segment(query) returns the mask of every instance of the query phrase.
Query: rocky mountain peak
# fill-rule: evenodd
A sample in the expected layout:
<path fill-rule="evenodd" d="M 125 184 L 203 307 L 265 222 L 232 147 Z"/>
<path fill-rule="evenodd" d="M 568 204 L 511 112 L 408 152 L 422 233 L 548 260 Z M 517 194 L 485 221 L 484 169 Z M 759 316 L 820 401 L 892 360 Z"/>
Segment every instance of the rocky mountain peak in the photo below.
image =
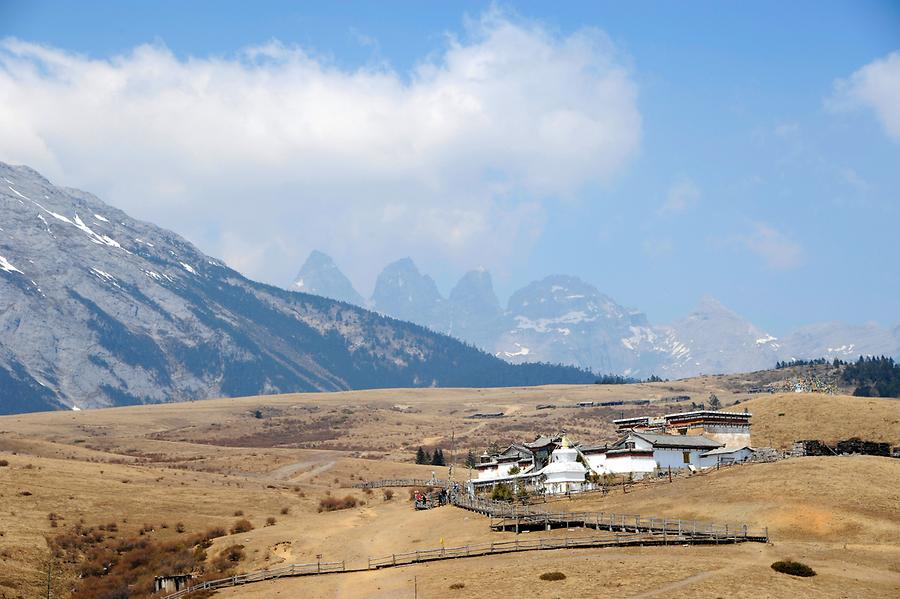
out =
<path fill-rule="evenodd" d="M 447 303 L 449 310 L 449 333 L 482 348 L 492 348 L 494 341 L 499 333 L 500 321 L 502 310 L 494 291 L 490 273 L 483 269 L 468 271 L 452 289 Z"/>
<path fill-rule="evenodd" d="M 411 258 L 403 258 L 386 266 L 378 276 L 372 297 L 373 308 L 379 312 L 401 319 L 423 324 L 439 331 L 445 331 L 447 327 L 444 305 L 445 301 L 438 290 L 435 281 L 429 276 L 421 273 Z"/>
<path fill-rule="evenodd" d="M 313 250 L 301 268 L 293 284 L 292 289 L 306 293 L 318 295 L 361 306 L 365 306 L 365 301 L 355 289 L 350 281 L 337 266 L 329 255 L 317 250 Z"/>
<path fill-rule="evenodd" d="M 500 305 L 494 291 L 490 273 L 483 269 L 470 270 L 463 275 L 451 291 L 449 298 L 450 302 L 457 306 L 467 306 L 474 310 L 482 310 L 495 315 L 500 312 Z"/>
<path fill-rule="evenodd" d="M 626 310 L 596 288 L 577 277 L 568 275 L 550 275 L 538 281 L 533 282 L 513 294 L 509 301 L 508 313 L 533 318 L 542 318 L 559 316 L 568 312 L 581 312 L 583 317 L 596 317 L 601 315 L 619 318 L 626 314 Z"/>

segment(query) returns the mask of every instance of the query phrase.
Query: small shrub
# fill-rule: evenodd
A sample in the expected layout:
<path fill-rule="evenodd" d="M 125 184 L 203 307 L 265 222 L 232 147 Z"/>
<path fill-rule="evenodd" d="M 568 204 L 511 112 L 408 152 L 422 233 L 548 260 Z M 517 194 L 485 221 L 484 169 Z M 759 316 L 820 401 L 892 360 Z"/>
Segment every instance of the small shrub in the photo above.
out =
<path fill-rule="evenodd" d="M 240 517 L 244 515 L 244 514 L 243 510 L 237 510 L 232 514 L 236 517 Z"/>
<path fill-rule="evenodd" d="M 385 489 L 383 492 L 383 497 L 385 501 L 389 501 L 393 499 L 394 494 L 393 490 L 389 489 Z"/>
<path fill-rule="evenodd" d="M 331 496 L 320 499 L 318 510 L 320 512 L 326 512 L 353 508 L 357 506 L 359 502 L 353 495 L 348 495 L 341 499 Z"/>
<path fill-rule="evenodd" d="M 513 498 L 513 490 L 511 486 L 505 483 L 499 483 L 491 490 L 491 499 L 495 501 L 511 501 Z"/>
<path fill-rule="evenodd" d="M 546 581 L 556 581 L 563 580 L 567 577 L 564 573 L 557 571 L 551 572 L 545 572 L 539 576 L 540 579 Z"/>
<path fill-rule="evenodd" d="M 790 560 L 774 562 L 771 566 L 772 570 L 794 576 L 803 577 L 808 577 L 815 576 L 816 572 L 810 567 L 808 565 Z"/>
<path fill-rule="evenodd" d="M 235 522 L 235 523 L 230 530 L 231 534 L 238 534 L 245 533 L 250 531 L 254 528 L 250 521 L 246 519 L 242 519 Z"/>
<path fill-rule="evenodd" d="M 0 467 L 7 467 L 9 464 L 8 460 L 3 459 L 1 460 L 0 461 Z"/>
<path fill-rule="evenodd" d="M 281 515 L 285 515 L 289 514 L 290 510 L 290 508 L 288 507 L 282 507 L 280 511 Z"/>
<path fill-rule="evenodd" d="M 175 529 L 177 533 L 184 533 L 186 529 L 186 528 L 183 522 L 178 522 L 176 525 Z"/>
<path fill-rule="evenodd" d="M 244 558 L 245 554 L 243 550 L 245 546 L 237 544 L 229 547 L 223 551 L 223 555 L 231 562 L 235 563 L 240 561 Z"/>
<path fill-rule="evenodd" d="M 454 590 L 462 589 L 465 588 L 465 583 L 458 582 L 450 585 L 449 584 L 449 589 Z"/>
<path fill-rule="evenodd" d="M 267 517 L 265 526 L 273 526 L 276 522 L 276 518 L 271 516 Z"/>

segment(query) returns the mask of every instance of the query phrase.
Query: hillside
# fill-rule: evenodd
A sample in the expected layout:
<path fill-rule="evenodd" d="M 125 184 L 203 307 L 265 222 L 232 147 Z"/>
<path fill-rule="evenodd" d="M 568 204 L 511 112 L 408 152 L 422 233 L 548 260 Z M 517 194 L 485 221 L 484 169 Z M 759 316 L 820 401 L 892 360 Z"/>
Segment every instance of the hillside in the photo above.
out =
<path fill-rule="evenodd" d="M 475 389 L 396 389 L 251 397 L 0 417 L 0 486 L 0 554 L 6 561 L 0 584 L 1 598 L 34 597 L 46 582 L 47 540 L 74 530 L 79 522 L 90 528 L 115 522 L 118 530 L 104 533 L 111 544 L 136 537 L 158 543 L 180 538 L 175 526 L 181 521 L 189 535 L 217 526 L 229 529 L 240 510 L 256 529 L 216 539 L 208 552 L 212 558 L 234 542 L 246 546 L 240 570 L 314 561 L 317 554 L 359 565 L 369 556 L 437 546 L 443 537 L 448 545 L 514 538 L 511 533 L 490 533 L 485 518 L 453 508 L 414 513 L 402 488 L 390 499 L 349 488 L 360 479 L 443 476 L 445 469 L 412 464 L 418 446 L 441 447 L 456 461 L 455 476 L 464 481 L 468 471 L 460 464 L 466 452 L 564 429 L 582 443 L 614 440 L 613 418 L 681 409 L 665 398 L 675 394 L 701 399 L 713 391 L 725 396 L 720 376 L 668 383 Z M 732 468 L 608 495 L 554 503 L 561 509 L 589 509 L 769 525 L 775 545 L 719 548 L 657 548 L 495 557 L 320 579 L 303 579 L 251 586 L 222 596 L 271 596 L 278 592 L 313 597 L 359 597 L 403 595 L 414 572 L 425 596 L 445 597 L 450 582 L 463 581 L 472 597 L 490 593 L 490 583 L 479 574 L 487 568 L 522 596 L 558 597 L 560 587 L 570 594 L 587 585 L 618 585 L 631 594 L 661 590 L 699 574 L 704 576 L 682 587 L 696 596 L 713 597 L 725 579 L 735 584 L 732 596 L 751 597 L 758 586 L 774 597 L 785 581 L 771 574 L 767 564 L 789 555 L 810 562 L 825 573 L 797 591 L 797 597 L 827 595 L 865 574 L 867 581 L 854 596 L 882 596 L 900 584 L 893 541 L 900 530 L 894 507 L 900 503 L 895 483 L 900 460 L 866 457 L 806 458 Z M 753 411 L 753 445 L 777 444 L 779 438 L 840 438 L 871 435 L 900 445 L 900 402 L 813 394 L 734 396 Z M 319 500 L 350 494 L 366 505 L 326 514 L 318 511 Z M 530 588 L 538 569 L 566 571 L 569 586 Z M 566 408 L 580 401 L 651 400 L 650 405 L 626 404 L 609 408 Z M 507 415 L 497 420 L 471 420 L 471 413 L 498 410 Z M 76 574 L 63 568 L 62 578 Z M 536 409 L 546 403 L 557 409 Z"/>
<path fill-rule="evenodd" d="M 134 219 L 85 192 L 57 187 L 31 169 L 0 164 L 0 414 L 66 407 L 81 408 L 282 392 L 397 387 L 522 385 L 592 381 L 591 374 L 574 368 L 539 365 L 514 366 L 457 341 L 413 324 L 393 320 L 351 305 L 308 294 L 290 292 L 251 281 L 173 233 Z"/>
<path fill-rule="evenodd" d="M 35 597 L 46 581 L 47 542 L 78 529 L 116 523 L 116 531 L 99 531 L 109 545 L 132 539 L 163 543 L 215 527 L 229 528 L 242 516 L 251 521 L 255 530 L 218 537 L 207 551 L 212 559 L 231 544 L 245 545 L 239 570 L 315 561 L 316 554 L 358 565 L 368 557 L 436 546 L 443 537 L 448 545 L 515 538 L 511 533 L 490 533 L 485 518 L 453 508 L 414 513 L 402 488 L 390 499 L 350 488 L 361 479 L 444 476 L 446 469 L 412 464 L 418 446 L 440 446 L 455 460 L 454 477 L 463 481 L 468 473 L 460 463 L 469 449 L 480 453 L 490 442 L 505 443 L 563 429 L 583 443 L 615 439 L 612 418 L 680 409 L 665 398 L 681 393 L 699 399 L 712 391 L 724 395 L 720 379 L 704 378 L 671 383 L 475 389 L 395 389 L 251 397 L 0 417 L 0 489 L 0 555 L 5 560 L 0 579 L 0 598 Z M 279 592 L 314 597 L 402 596 L 414 574 L 424 596 L 444 596 L 450 583 L 463 580 L 466 590 L 458 596 L 482 596 L 492 589 L 485 568 L 522 596 L 555 597 L 581 589 L 614 587 L 630 594 L 658 592 L 665 596 L 717 597 L 723 583 L 734 584 L 732 596 L 751 597 L 760 589 L 774 597 L 787 582 L 771 573 L 767 564 L 786 556 L 808 561 L 823 574 L 793 590 L 797 597 L 830 596 L 854 580 L 857 597 L 884 596 L 900 586 L 895 539 L 900 530 L 896 512 L 900 459 L 852 457 L 800 458 L 769 464 L 742 466 L 614 493 L 554 504 L 563 509 L 591 509 L 769 525 L 774 545 L 718 548 L 655 548 L 500 556 L 337 577 L 291 580 L 252 586 L 222 596 L 267 597 Z M 811 394 L 785 394 L 759 397 L 735 396 L 754 411 L 754 445 L 773 444 L 780 438 L 793 440 L 790 430 L 815 438 L 875 435 L 900 445 L 900 402 Z M 366 503 L 351 509 L 319 513 L 319 500 L 350 495 Z M 561 569 L 570 577 L 561 587 L 533 587 L 537 572 Z M 573 408 L 577 401 L 652 400 L 649 406 L 628 403 L 610 408 Z M 76 567 L 61 560 L 54 565 L 61 580 L 75 580 Z M 471 420 L 471 413 L 500 410 L 507 416 L 494 420 Z M 557 409 L 536 409 L 548 403 Z"/>
<path fill-rule="evenodd" d="M 760 396 L 742 403 L 753 415 L 752 438 L 755 446 L 788 449 L 795 440 L 814 439 L 832 443 L 852 437 L 859 437 L 867 440 L 900 444 L 900 399 L 872 398 L 804 393 L 790 393 Z"/>

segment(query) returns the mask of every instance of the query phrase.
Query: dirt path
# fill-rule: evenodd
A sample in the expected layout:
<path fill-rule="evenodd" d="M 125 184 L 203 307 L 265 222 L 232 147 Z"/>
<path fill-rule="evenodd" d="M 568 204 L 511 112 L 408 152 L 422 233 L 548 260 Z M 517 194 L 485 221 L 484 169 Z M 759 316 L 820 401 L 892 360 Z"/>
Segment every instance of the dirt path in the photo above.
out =
<path fill-rule="evenodd" d="M 306 468 L 313 467 L 308 471 L 303 473 L 296 477 L 296 480 L 304 480 L 329 470 L 335 465 L 338 455 L 329 453 L 318 457 L 288 464 L 275 469 L 265 474 L 264 477 L 270 480 L 282 481 L 293 480 L 297 472 Z"/>
<path fill-rule="evenodd" d="M 654 589 L 630 596 L 628 599 L 642 599 L 659 596 L 667 596 L 673 591 L 706 579 L 728 569 L 727 568 L 717 570 L 704 572 L 664 585 Z"/>

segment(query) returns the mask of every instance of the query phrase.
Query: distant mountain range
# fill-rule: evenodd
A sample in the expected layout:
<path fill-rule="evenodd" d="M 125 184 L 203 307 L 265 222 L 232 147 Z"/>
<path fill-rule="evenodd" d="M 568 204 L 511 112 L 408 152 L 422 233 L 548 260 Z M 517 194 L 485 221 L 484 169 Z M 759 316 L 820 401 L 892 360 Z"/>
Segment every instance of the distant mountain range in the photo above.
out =
<path fill-rule="evenodd" d="M 173 233 L 132 218 L 87 193 L 55 186 L 32 169 L 0 163 L 0 414 L 59 408 L 79 408 L 283 392 L 421 386 L 501 386 L 593 382 L 592 374 L 576 368 L 533 364 L 514 365 L 448 336 L 357 307 L 362 300 L 328 257 L 314 252 L 304 268 L 293 292 L 250 281 Z M 384 303 L 389 301 L 391 285 L 401 285 L 402 267 L 394 282 L 384 282 Z"/>
<path fill-rule="evenodd" d="M 366 303 L 330 258 L 319 252 L 312 252 L 295 284 L 313 293 L 359 303 L 385 315 L 414 322 L 468 342 L 510 362 L 539 361 L 573 365 L 597 372 L 643 378 L 655 375 L 667 378 L 680 378 L 702 374 L 743 372 L 771 368 L 777 361 L 825 357 L 847 359 L 862 355 L 900 355 L 900 325 L 890 330 L 873 325 L 850 325 L 837 322 L 820 323 L 803 327 L 779 339 L 742 318 L 711 297 L 704 298 L 688 316 L 671 324 L 651 324 L 642 312 L 622 306 L 595 287 L 574 276 L 552 275 L 531 283 L 512 294 L 505 309 L 500 304 L 493 290 L 490 274 L 482 269 L 465 273 L 446 299 L 441 295 L 433 279 L 420 271 L 409 257 L 388 265 L 378 277 L 371 299 Z M 315 289 L 306 287 L 308 281 L 315 281 Z M 333 286 L 326 281 L 339 281 Z"/>

